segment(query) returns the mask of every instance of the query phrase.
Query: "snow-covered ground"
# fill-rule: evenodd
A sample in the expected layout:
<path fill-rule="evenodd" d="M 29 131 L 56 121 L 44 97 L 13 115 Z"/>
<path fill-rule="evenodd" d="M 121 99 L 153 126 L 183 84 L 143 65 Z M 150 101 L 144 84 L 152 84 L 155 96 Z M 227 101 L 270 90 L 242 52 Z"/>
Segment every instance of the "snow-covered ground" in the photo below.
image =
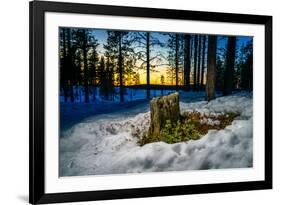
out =
<path fill-rule="evenodd" d="M 147 144 L 141 147 L 137 144 L 139 134 L 149 127 L 150 119 L 150 115 L 147 104 L 140 108 L 133 108 L 128 110 L 127 114 L 122 110 L 109 114 L 96 115 L 81 122 L 64 131 L 61 132 L 60 143 L 59 169 L 60 176 L 70 176 L 93 175 L 148 172 L 165 171 L 197 170 L 206 169 L 233 168 L 239 168 L 252 167 L 253 159 L 253 144 L 252 118 L 253 114 L 252 103 L 252 95 L 249 93 L 241 93 L 225 97 L 220 97 L 210 102 L 203 101 L 186 103 L 183 99 L 180 104 L 181 112 L 192 111 L 197 111 L 206 115 L 214 115 L 226 112 L 236 112 L 240 114 L 231 124 L 222 130 L 209 130 L 207 134 L 198 140 L 178 143 L 174 144 L 168 144 L 161 142 Z"/>
<path fill-rule="evenodd" d="M 104 100 L 98 93 L 98 87 L 96 90 L 96 99 L 94 102 L 91 98 L 89 103 L 84 103 L 84 95 L 80 87 L 75 92 L 77 91 L 82 100 L 80 101 L 79 97 L 75 99 L 75 103 L 67 102 L 66 104 L 64 101 L 63 95 L 60 96 L 60 129 L 63 130 L 68 129 L 74 125 L 90 117 L 102 114 L 111 114 L 115 112 L 122 112 L 122 116 L 132 116 L 137 114 L 141 112 L 145 112 L 149 110 L 149 101 L 146 97 L 146 89 L 140 89 L 136 90 L 127 88 L 125 93 L 129 94 L 133 93 L 133 95 L 125 95 L 125 102 L 121 103 L 120 104 L 119 95 L 116 95 L 114 101 L 108 100 Z M 186 92 L 180 91 L 180 97 L 182 101 L 186 101 L 190 102 L 203 100 L 206 92 Z M 151 97 L 166 95 L 176 91 L 170 90 L 163 90 L 163 92 L 160 90 L 151 90 Z"/>
<path fill-rule="evenodd" d="M 124 101 L 128 102 L 129 101 L 133 101 L 137 100 L 146 99 L 147 92 L 146 89 L 135 89 L 124 87 Z M 76 103 L 80 103 L 85 101 L 85 96 L 84 91 L 82 86 L 73 86 L 74 100 Z M 93 101 L 93 96 L 95 93 L 95 100 L 96 102 L 100 102 L 104 101 L 104 97 L 100 94 L 100 87 L 94 87 L 96 88 L 90 87 L 89 90 L 89 95 L 90 101 Z M 151 97 L 155 97 L 169 94 L 170 93 L 176 91 L 174 90 L 157 90 L 151 89 L 150 91 L 150 95 Z M 119 89 L 121 88 L 117 87 L 114 87 L 114 94 L 112 100 L 115 101 L 119 102 L 120 100 Z M 60 94 L 60 102 L 64 104 L 64 100 L 63 89 L 61 89 Z"/>

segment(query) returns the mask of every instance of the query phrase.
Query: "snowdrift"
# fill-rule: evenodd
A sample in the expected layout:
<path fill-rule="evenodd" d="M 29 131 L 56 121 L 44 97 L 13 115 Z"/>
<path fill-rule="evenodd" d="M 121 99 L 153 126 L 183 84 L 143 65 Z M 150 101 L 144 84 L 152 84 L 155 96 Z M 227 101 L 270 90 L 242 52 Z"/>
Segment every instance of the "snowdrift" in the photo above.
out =
<path fill-rule="evenodd" d="M 198 140 L 178 143 L 174 144 L 168 144 L 161 142 L 147 144 L 142 147 L 138 145 L 138 136 L 146 129 L 148 129 L 150 121 L 150 112 L 139 113 L 133 116 L 124 116 L 121 111 L 114 114 L 99 115 L 91 119 L 86 120 L 74 126 L 61 134 L 59 145 L 59 158 L 60 168 L 59 172 L 60 176 L 102 175 L 107 174 L 134 173 L 166 171 L 198 170 L 209 169 L 234 168 L 241 168 L 252 167 L 253 161 L 253 110 L 252 95 L 249 93 L 241 93 L 235 95 L 218 98 L 210 102 L 203 101 L 191 103 L 180 102 L 181 112 L 190 111 L 196 111 L 206 115 L 214 115 L 226 112 L 236 112 L 240 114 L 231 124 L 222 130 L 209 130 L 207 134 Z"/>

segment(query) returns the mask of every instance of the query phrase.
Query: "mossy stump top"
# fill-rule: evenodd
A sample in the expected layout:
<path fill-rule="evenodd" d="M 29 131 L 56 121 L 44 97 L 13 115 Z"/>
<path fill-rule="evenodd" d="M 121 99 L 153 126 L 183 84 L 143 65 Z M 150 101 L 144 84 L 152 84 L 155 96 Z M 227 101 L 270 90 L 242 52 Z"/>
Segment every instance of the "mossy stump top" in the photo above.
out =
<path fill-rule="evenodd" d="M 169 120 L 172 122 L 177 122 L 180 118 L 179 98 L 179 94 L 180 93 L 176 92 L 169 95 L 160 97 L 153 98 L 150 102 L 150 107 L 151 121 L 149 131 L 149 136 L 151 136 L 157 139 L 160 135 L 161 130 L 165 125 L 167 120 Z"/>

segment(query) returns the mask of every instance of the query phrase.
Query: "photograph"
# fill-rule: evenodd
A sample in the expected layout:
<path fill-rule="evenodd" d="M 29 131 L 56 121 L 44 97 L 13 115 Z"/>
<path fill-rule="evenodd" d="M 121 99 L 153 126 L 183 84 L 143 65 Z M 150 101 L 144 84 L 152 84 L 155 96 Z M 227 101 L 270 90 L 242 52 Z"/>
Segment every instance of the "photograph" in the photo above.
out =
<path fill-rule="evenodd" d="M 133 31 L 90 28 L 58 27 L 59 45 L 58 51 L 59 59 L 59 177 L 75 176 L 162 172 L 194 170 L 201 170 L 247 168 L 253 168 L 253 36 L 210 35 L 199 33 L 186 33 L 143 31 Z"/>
<path fill-rule="evenodd" d="M 65 2 L 31 1 L 29 5 L 29 181 L 29 203 L 36 204 L 106 200 L 229 192 L 272 189 L 273 185 L 272 119 L 272 73 L 273 69 L 272 32 L 273 17 L 262 12 L 230 12 L 226 9 L 189 10 L 183 7 L 174 8 L 146 7 Z"/>

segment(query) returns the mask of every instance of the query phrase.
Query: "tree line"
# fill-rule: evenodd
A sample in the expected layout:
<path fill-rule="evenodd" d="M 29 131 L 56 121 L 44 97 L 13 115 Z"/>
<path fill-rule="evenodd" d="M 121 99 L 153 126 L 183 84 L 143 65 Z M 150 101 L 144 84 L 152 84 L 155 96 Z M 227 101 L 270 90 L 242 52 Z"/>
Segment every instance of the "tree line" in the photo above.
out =
<path fill-rule="evenodd" d="M 106 100 L 114 100 L 114 96 L 118 95 L 120 102 L 124 102 L 124 96 L 126 92 L 125 86 L 130 85 L 140 85 L 140 76 L 139 71 L 146 72 L 146 97 L 150 99 L 150 83 L 151 73 L 157 72 L 156 68 L 161 66 L 166 68 L 166 79 L 162 74 L 159 80 L 161 85 L 170 83 L 175 86 L 175 89 L 182 89 L 186 91 L 206 91 L 206 100 L 214 99 L 216 91 L 222 91 L 223 95 L 230 95 L 234 89 L 243 89 L 252 90 L 252 76 L 253 58 L 252 41 L 248 41 L 237 50 L 237 37 L 233 36 L 219 37 L 212 35 L 173 33 L 159 33 L 155 36 L 155 32 L 138 32 L 116 31 L 108 30 L 106 42 L 101 45 L 99 41 L 95 37 L 92 29 L 72 28 L 60 28 L 59 32 L 60 36 L 60 45 L 59 49 L 60 63 L 60 84 L 65 102 L 74 102 L 77 89 L 73 88 L 79 86 L 83 88 L 84 98 L 85 102 L 95 101 L 97 96 L 101 96 Z M 224 48 L 218 48 L 218 44 L 222 40 L 226 41 Z M 101 55 L 98 51 L 98 46 L 102 46 L 103 53 Z"/>

